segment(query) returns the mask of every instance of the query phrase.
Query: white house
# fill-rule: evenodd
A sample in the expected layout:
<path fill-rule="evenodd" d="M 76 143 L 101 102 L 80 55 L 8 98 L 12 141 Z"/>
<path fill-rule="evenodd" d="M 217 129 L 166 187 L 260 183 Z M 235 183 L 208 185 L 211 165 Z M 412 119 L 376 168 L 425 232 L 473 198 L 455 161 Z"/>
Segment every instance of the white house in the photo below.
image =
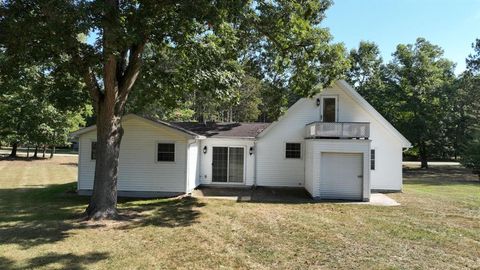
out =
<path fill-rule="evenodd" d="M 188 193 L 200 185 L 235 186 L 303 187 L 316 199 L 339 199 L 368 201 L 372 190 L 383 191 L 400 191 L 402 187 L 402 150 L 411 146 L 410 142 L 403 136 L 351 87 L 344 81 L 337 81 L 334 85 L 312 98 L 301 98 L 275 123 L 210 123 L 176 122 L 170 123 L 148 119 L 131 114 L 123 118 L 124 135 L 120 151 L 118 183 L 119 195 L 144 197 L 165 196 Z M 79 137 L 78 194 L 90 194 L 94 179 L 96 127 L 91 125 L 72 134 Z"/>

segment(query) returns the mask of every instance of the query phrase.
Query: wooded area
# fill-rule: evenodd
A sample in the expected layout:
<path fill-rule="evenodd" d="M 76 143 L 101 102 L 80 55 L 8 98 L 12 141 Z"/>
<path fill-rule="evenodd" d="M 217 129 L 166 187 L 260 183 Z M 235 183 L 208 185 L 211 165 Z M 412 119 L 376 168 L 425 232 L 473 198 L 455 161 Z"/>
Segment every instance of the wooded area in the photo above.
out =
<path fill-rule="evenodd" d="M 168 120 L 225 121 L 275 121 L 290 104 L 302 97 L 312 96 L 338 79 L 345 78 L 378 110 L 415 145 L 409 154 L 420 158 L 424 168 L 430 158 L 460 158 L 468 167 L 479 168 L 480 66 L 480 39 L 475 42 L 471 56 L 467 56 L 468 69 L 457 77 L 454 72 L 455 65 L 443 56 L 443 49 L 420 38 L 413 44 L 398 44 L 391 62 L 385 64 L 375 43 L 363 42 L 348 54 L 343 44 L 333 43 L 331 33 L 320 25 L 332 1 L 114 1 L 31 1 L 3 1 L 0 7 L 0 142 L 14 146 L 19 144 L 40 147 L 67 143 L 68 133 L 80 126 L 96 123 L 98 128 L 96 169 L 94 191 L 87 213 L 92 218 L 116 217 L 116 185 L 118 158 L 122 135 L 121 119 L 125 113 L 132 112 Z"/>

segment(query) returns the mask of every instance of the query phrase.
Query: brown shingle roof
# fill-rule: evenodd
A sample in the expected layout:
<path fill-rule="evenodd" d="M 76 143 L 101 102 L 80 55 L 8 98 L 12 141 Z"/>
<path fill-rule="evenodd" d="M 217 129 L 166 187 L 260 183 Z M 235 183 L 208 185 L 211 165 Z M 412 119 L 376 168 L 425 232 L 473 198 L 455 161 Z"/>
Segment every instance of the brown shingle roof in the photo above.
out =
<path fill-rule="evenodd" d="M 219 123 L 209 122 L 205 123 L 191 122 L 169 122 L 173 125 L 197 134 L 206 136 L 207 137 L 255 137 L 271 123 Z"/>

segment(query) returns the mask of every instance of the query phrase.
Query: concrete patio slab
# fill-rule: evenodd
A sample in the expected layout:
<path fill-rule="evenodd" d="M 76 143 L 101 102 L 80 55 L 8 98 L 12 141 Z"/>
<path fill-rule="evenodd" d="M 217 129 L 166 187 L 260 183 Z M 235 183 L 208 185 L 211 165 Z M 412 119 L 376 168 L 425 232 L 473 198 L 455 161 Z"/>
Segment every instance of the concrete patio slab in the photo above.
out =
<path fill-rule="evenodd" d="M 379 193 L 372 193 L 370 197 L 370 201 L 369 203 L 370 205 L 389 206 L 399 206 L 400 204 L 395 200 L 389 197 L 385 194 Z"/>
<path fill-rule="evenodd" d="M 217 199 L 230 200 L 240 202 L 264 202 L 287 203 L 329 203 L 352 204 L 384 206 L 398 206 L 400 204 L 386 195 L 381 193 L 372 193 L 369 202 L 357 202 L 335 201 L 314 201 L 303 188 L 274 188 L 258 187 L 254 189 L 250 188 L 212 187 L 200 187 L 192 192 L 192 197 L 211 199 Z"/>

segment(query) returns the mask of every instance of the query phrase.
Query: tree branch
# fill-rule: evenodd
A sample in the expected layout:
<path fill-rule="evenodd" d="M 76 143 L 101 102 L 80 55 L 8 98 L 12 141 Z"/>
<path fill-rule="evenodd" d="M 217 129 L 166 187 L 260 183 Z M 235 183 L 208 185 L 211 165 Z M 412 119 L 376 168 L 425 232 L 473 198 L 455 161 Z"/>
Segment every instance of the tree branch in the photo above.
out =
<path fill-rule="evenodd" d="M 98 103 L 102 94 L 101 89 L 100 91 L 100 86 L 94 74 L 89 66 L 83 74 L 83 78 L 86 84 L 93 102 L 95 110 L 97 110 Z"/>
<path fill-rule="evenodd" d="M 100 87 L 93 71 L 92 70 L 84 60 L 78 53 L 79 52 L 75 52 L 72 57 L 73 63 L 78 66 L 81 72 L 81 75 L 86 85 L 90 95 L 92 99 L 95 110 L 97 110 L 98 102 L 102 94 Z"/>
<path fill-rule="evenodd" d="M 125 72 L 119 82 L 119 98 L 122 106 L 123 106 L 129 93 L 139 74 L 142 63 L 141 56 L 144 50 L 146 42 L 146 39 L 139 44 L 135 44 L 131 46 L 129 52 L 130 52 L 128 64 L 126 68 Z"/>

